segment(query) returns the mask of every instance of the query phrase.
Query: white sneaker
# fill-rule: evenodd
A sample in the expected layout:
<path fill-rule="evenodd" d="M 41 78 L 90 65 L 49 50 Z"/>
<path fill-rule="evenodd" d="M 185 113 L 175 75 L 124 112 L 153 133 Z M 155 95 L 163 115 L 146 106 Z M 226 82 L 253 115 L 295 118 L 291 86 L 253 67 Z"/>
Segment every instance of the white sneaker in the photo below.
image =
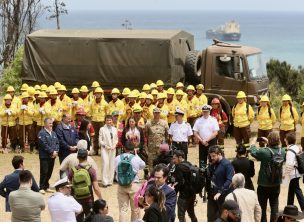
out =
<path fill-rule="evenodd" d="M 39 193 L 44 194 L 42 195 L 46 194 L 45 190 L 41 189 L 40 191 L 39 189 Z"/>

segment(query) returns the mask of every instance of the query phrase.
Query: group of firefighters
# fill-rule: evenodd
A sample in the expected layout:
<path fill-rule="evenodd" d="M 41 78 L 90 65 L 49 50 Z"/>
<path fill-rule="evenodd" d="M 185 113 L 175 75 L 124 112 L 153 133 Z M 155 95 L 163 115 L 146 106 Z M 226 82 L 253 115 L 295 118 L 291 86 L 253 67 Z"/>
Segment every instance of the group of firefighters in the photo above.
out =
<path fill-rule="evenodd" d="M 185 114 L 183 118 L 193 126 L 196 119 L 201 116 L 201 108 L 203 104 L 208 104 L 208 100 L 204 93 L 204 87 L 201 83 L 195 86 L 190 85 L 185 88 L 182 82 L 178 82 L 175 88 L 164 89 L 164 82 L 159 79 L 156 83 L 146 84 L 143 86 L 141 92 L 137 89 L 131 90 L 125 87 L 122 92 L 117 88 L 113 88 L 111 92 L 111 101 L 106 101 L 103 90 L 97 81 L 93 82 L 90 90 L 84 85 L 79 88 L 73 88 L 71 92 L 71 97 L 68 96 L 66 87 L 58 82 L 53 85 L 48 86 L 44 84 L 40 85 L 30 86 L 23 84 L 21 88 L 21 96 L 15 96 L 15 90 L 11 85 L 7 89 L 0 109 L 2 148 L 3 153 L 7 151 L 8 139 L 13 150 L 20 146 L 20 150 L 24 150 L 25 144 L 28 143 L 32 152 L 37 145 L 37 134 L 44 125 L 44 118 L 49 117 L 54 120 L 53 125 L 54 129 L 61 120 L 64 114 L 70 114 L 72 120 L 76 126 L 83 118 L 90 119 L 92 128 L 91 135 L 93 139 L 93 149 L 98 153 L 98 135 L 99 129 L 104 125 L 105 115 L 117 115 L 115 123 L 118 130 L 128 118 L 133 115 L 137 117 L 137 125 L 144 128 L 146 121 L 153 118 L 153 108 L 158 107 L 161 111 L 161 119 L 165 120 L 169 125 L 175 121 L 175 112 L 176 108 L 182 109 Z M 251 107 L 247 102 L 245 93 L 241 91 L 236 95 L 237 101 L 236 105 L 232 109 L 232 114 L 234 129 L 234 136 L 237 144 L 248 144 L 250 137 L 250 125 L 256 116 L 258 123 L 258 137 L 267 136 L 272 129 L 276 119 L 275 113 L 271 107 L 268 96 L 262 96 L 260 100 L 260 105 L 256 115 Z M 282 105 L 279 112 L 280 118 L 280 133 L 282 145 L 285 145 L 284 138 L 287 133 L 295 130 L 295 126 L 299 119 L 297 111 L 292 104 L 292 100 L 289 95 L 284 95 L 282 99 Z M 217 139 L 220 146 L 224 147 L 224 137 L 228 124 L 228 116 L 223 110 L 219 98 L 212 98 L 211 103 L 212 108 L 209 114 L 218 120 L 220 128 Z M 304 143 L 304 139 L 302 139 L 300 144 Z"/>

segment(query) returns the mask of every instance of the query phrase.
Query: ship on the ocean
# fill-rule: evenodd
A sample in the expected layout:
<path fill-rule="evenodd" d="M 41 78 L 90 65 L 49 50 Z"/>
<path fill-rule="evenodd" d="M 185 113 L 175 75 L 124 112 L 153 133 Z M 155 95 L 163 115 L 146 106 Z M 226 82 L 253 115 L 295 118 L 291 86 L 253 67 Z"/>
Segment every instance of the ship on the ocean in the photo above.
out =
<path fill-rule="evenodd" d="M 222 25 L 216 28 L 207 30 L 206 33 L 206 38 L 209 39 L 218 39 L 222 41 L 239 41 L 241 36 L 240 27 L 240 26 L 236 21 L 232 20 L 233 21 L 230 21 L 224 25 Z"/>

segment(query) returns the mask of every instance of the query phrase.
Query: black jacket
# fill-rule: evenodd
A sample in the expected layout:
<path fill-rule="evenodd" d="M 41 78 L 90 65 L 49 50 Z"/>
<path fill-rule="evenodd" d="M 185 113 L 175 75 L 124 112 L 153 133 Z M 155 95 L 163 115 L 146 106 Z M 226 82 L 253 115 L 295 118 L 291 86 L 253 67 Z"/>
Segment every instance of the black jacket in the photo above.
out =
<path fill-rule="evenodd" d="M 87 142 L 87 150 L 90 150 L 91 143 L 91 139 L 90 138 L 86 132 L 79 131 L 78 136 L 79 134 L 79 140 L 86 140 Z"/>
<path fill-rule="evenodd" d="M 153 203 L 149 208 L 145 210 L 145 214 L 143 218 L 143 221 L 148 222 L 166 222 L 168 221 L 167 216 L 166 210 L 164 208 L 161 212 L 160 208 L 157 203 Z"/>
<path fill-rule="evenodd" d="M 245 157 L 241 157 L 234 159 L 232 162 L 233 168 L 234 166 L 235 173 L 241 173 L 244 175 L 245 179 L 245 188 L 247 189 L 254 190 L 254 187 L 251 179 L 255 174 L 254 162 Z"/>
<path fill-rule="evenodd" d="M 157 158 L 153 160 L 153 166 L 155 166 L 162 163 L 167 165 L 171 163 L 172 157 L 171 152 L 166 152 L 168 153 L 161 153 L 161 154 L 157 156 Z"/>

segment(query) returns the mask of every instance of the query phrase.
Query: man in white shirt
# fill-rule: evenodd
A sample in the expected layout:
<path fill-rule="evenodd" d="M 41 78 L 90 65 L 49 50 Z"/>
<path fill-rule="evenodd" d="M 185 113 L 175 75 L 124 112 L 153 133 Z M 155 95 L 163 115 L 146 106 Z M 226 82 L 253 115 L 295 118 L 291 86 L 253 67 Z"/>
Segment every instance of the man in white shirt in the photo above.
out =
<path fill-rule="evenodd" d="M 52 222 L 76 222 L 76 215 L 82 212 L 82 207 L 71 195 L 70 197 L 71 189 L 71 185 L 69 182 L 67 177 L 66 177 L 54 183 L 53 187 L 55 187 L 56 191 L 48 200 L 48 206 L 51 216 Z"/>
<path fill-rule="evenodd" d="M 206 104 L 202 106 L 202 117 L 198 118 L 195 123 L 193 127 L 194 135 L 198 141 L 199 143 L 199 166 L 202 167 L 202 165 L 207 164 L 208 151 L 210 146 L 216 145 L 217 141 L 216 142 L 216 137 L 218 133 L 219 129 L 219 125 L 217 121 L 214 117 L 210 116 L 210 111 L 212 107 Z"/>
<path fill-rule="evenodd" d="M 175 113 L 176 121 L 173 123 L 171 125 L 168 132 L 170 137 L 170 141 L 172 141 L 172 148 L 174 149 L 181 150 L 183 151 L 185 156 L 185 160 L 187 160 L 188 148 L 188 140 L 193 134 L 190 124 L 184 121 L 183 122 L 184 111 L 179 108 L 176 108 Z"/>

